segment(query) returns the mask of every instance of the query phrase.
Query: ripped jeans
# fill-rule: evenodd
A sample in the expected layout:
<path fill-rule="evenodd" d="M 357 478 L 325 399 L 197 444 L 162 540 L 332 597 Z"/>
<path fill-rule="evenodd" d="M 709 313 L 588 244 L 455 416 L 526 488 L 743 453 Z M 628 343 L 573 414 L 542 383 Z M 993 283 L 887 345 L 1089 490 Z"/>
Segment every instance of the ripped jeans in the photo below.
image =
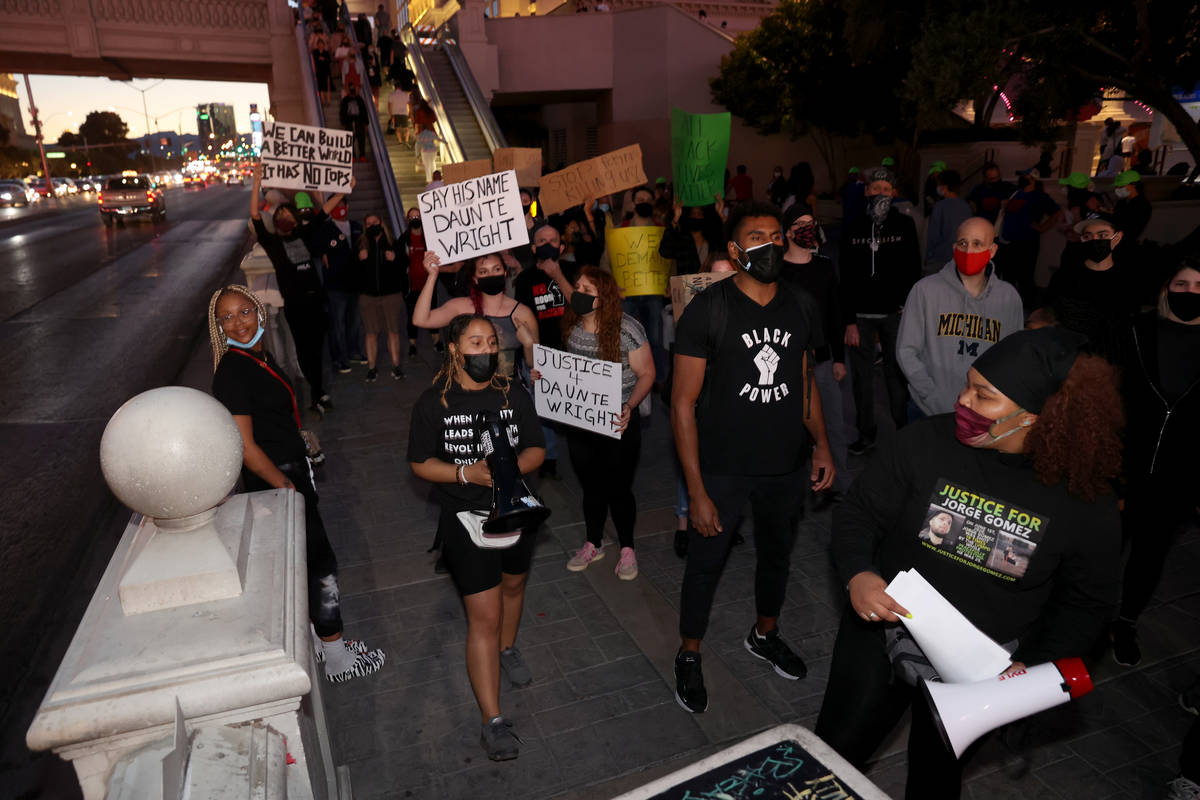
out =
<path fill-rule="evenodd" d="M 307 461 L 276 465 L 292 482 L 304 499 L 305 511 L 309 614 L 317 635 L 323 638 L 341 634 L 343 626 L 340 610 L 340 598 L 337 577 L 337 560 L 328 539 L 318 507 L 318 498 Z M 242 475 L 246 492 L 266 490 L 273 488 L 256 475 L 243 468 Z"/>

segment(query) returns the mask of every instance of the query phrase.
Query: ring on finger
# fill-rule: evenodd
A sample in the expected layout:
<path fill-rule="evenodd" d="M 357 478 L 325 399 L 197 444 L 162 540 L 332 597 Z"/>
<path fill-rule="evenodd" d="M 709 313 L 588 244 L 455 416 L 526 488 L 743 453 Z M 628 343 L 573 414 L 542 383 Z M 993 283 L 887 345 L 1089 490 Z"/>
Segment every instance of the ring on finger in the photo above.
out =
<path fill-rule="evenodd" d="M 869 611 L 867 617 L 868 615 L 868 619 L 877 619 L 878 617 L 876 613 L 873 611 Z"/>

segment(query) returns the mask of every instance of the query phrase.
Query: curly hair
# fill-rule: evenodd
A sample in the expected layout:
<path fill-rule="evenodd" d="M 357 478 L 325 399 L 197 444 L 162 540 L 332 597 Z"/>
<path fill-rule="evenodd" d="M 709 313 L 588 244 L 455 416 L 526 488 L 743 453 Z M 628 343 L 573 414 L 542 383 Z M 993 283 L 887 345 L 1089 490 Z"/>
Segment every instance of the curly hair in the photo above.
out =
<path fill-rule="evenodd" d="M 232 294 L 240 295 L 251 301 L 257 310 L 259 324 L 265 327 L 267 319 L 267 314 L 264 306 L 260 299 L 247 287 L 242 285 L 229 285 L 214 292 L 210 299 L 208 310 L 208 321 L 209 335 L 213 356 L 213 369 L 215 373 L 222 358 L 228 350 L 228 340 L 216 316 L 216 305 L 222 297 Z"/>
<path fill-rule="evenodd" d="M 580 269 L 576 282 L 581 278 L 588 278 L 597 287 L 599 302 L 596 311 L 598 324 L 597 333 L 600 359 L 619 363 L 621 359 L 620 337 L 623 317 L 620 292 L 615 280 L 610 273 L 591 266 L 586 266 Z M 573 330 L 580 323 L 580 318 L 569 304 L 564 313 L 562 330 L 564 346 Z"/>
<path fill-rule="evenodd" d="M 461 340 L 470 324 L 477 320 L 485 322 L 494 330 L 493 323 L 483 315 L 461 314 L 454 317 L 446 327 L 445 334 L 447 342 L 455 345 L 453 349 L 447 346 L 444 352 L 443 362 L 433 381 L 433 385 L 441 384 L 440 396 L 443 407 L 448 407 L 446 396 L 452 387 L 458 374 L 464 363 L 461 347 Z M 508 408 L 508 394 L 511 384 L 511 380 L 497 371 L 491 378 L 490 386 L 502 392 L 504 399 L 503 407 Z"/>
<path fill-rule="evenodd" d="M 1047 401 L 1025 440 L 1025 450 L 1032 460 L 1036 475 L 1044 485 L 1053 486 L 1065 482 L 1070 493 L 1090 501 L 1101 495 L 1110 493 L 1121 466 L 1121 431 L 1124 426 L 1124 415 L 1117 371 L 1105 358 L 1082 353 L 1076 359 L 1064 383 Z"/>

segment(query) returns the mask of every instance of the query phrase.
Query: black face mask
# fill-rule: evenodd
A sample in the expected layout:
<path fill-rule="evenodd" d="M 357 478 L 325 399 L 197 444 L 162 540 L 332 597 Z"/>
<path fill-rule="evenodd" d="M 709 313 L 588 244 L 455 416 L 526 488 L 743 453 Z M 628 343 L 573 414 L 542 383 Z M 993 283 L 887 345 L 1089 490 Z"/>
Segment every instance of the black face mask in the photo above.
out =
<path fill-rule="evenodd" d="M 582 316 L 592 312 L 598 297 L 578 291 L 576 291 L 571 294 L 570 303 L 572 309 L 577 315 Z"/>
<path fill-rule="evenodd" d="M 545 243 L 537 247 L 534 251 L 536 259 L 540 261 L 546 261 L 551 260 L 555 261 L 559 260 L 560 252 L 560 248 L 550 243 Z"/>
<path fill-rule="evenodd" d="M 1167 298 L 1168 307 L 1173 315 L 1183 322 L 1191 322 L 1200 316 L 1200 293 L 1184 291 L 1167 291 Z"/>
<path fill-rule="evenodd" d="M 634 209 L 636 215 L 643 218 L 650 218 L 653 214 L 653 207 L 651 203 L 644 202 L 635 204 Z"/>
<path fill-rule="evenodd" d="M 1097 263 L 1104 261 L 1110 255 L 1112 250 L 1111 241 L 1106 239 L 1092 239 L 1091 241 L 1081 242 L 1081 250 L 1085 259 Z"/>
<path fill-rule="evenodd" d="M 419 230 L 422 228 L 422 222 L 420 218 L 413 218 L 408 220 L 410 229 Z"/>
<path fill-rule="evenodd" d="M 753 278 L 759 282 L 769 284 L 777 281 L 781 273 L 785 248 L 779 245 L 768 243 L 747 249 L 743 249 L 735 243 L 736 247 L 742 252 L 745 260 L 739 259 L 738 263 Z"/>
<path fill-rule="evenodd" d="M 524 214 L 527 215 L 529 214 L 531 208 L 531 204 L 524 204 L 523 203 L 522 208 Z"/>
<path fill-rule="evenodd" d="M 482 383 L 490 380 L 498 368 L 499 356 L 495 353 L 472 354 L 463 356 L 463 367 L 466 374 L 474 381 Z"/>
<path fill-rule="evenodd" d="M 383 230 L 382 225 L 371 225 L 366 227 L 365 232 L 370 238 L 377 238 L 382 234 Z"/>
<path fill-rule="evenodd" d="M 475 279 L 476 287 L 483 293 L 489 295 L 497 295 L 502 293 L 505 288 L 505 276 L 501 275 L 494 275 Z"/>
<path fill-rule="evenodd" d="M 888 215 L 891 208 L 892 200 L 891 196 L 879 194 L 871 196 L 867 200 L 867 213 L 876 224 L 882 224 Z"/>

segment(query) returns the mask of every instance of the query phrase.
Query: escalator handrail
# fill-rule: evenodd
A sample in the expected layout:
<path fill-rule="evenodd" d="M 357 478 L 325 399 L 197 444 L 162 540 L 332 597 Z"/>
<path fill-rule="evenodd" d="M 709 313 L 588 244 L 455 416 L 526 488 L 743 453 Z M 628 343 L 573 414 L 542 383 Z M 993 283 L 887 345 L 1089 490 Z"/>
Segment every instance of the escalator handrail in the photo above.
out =
<path fill-rule="evenodd" d="M 446 54 L 469 104 L 490 151 L 494 153 L 497 149 L 507 147 L 507 142 L 465 58 L 457 44 L 449 35 L 444 25 L 437 33 L 438 41 Z"/>
<path fill-rule="evenodd" d="M 413 67 L 417 82 L 423 95 L 434 112 L 450 158 L 455 163 L 465 161 L 463 150 L 458 133 L 443 104 L 428 66 L 425 62 L 415 30 L 410 25 L 401 30 L 400 35 Z"/>
<path fill-rule="evenodd" d="M 399 237 L 406 226 L 406 213 L 387 151 L 387 145 L 379 120 L 378 108 L 371 93 L 361 49 L 359 48 L 354 27 L 347 5 L 343 1 L 340 13 L 351 43 L 358 72 L 363 79 L 359 89 L 359 97 L 365 107 L 371 109 L 371 113 L 367 114 L 368 120 L 367 132 L 371 144 L 372 156 L 380 182 L 393 237 Z M 381 75 L 381 89 L 383 84 Z"/>

